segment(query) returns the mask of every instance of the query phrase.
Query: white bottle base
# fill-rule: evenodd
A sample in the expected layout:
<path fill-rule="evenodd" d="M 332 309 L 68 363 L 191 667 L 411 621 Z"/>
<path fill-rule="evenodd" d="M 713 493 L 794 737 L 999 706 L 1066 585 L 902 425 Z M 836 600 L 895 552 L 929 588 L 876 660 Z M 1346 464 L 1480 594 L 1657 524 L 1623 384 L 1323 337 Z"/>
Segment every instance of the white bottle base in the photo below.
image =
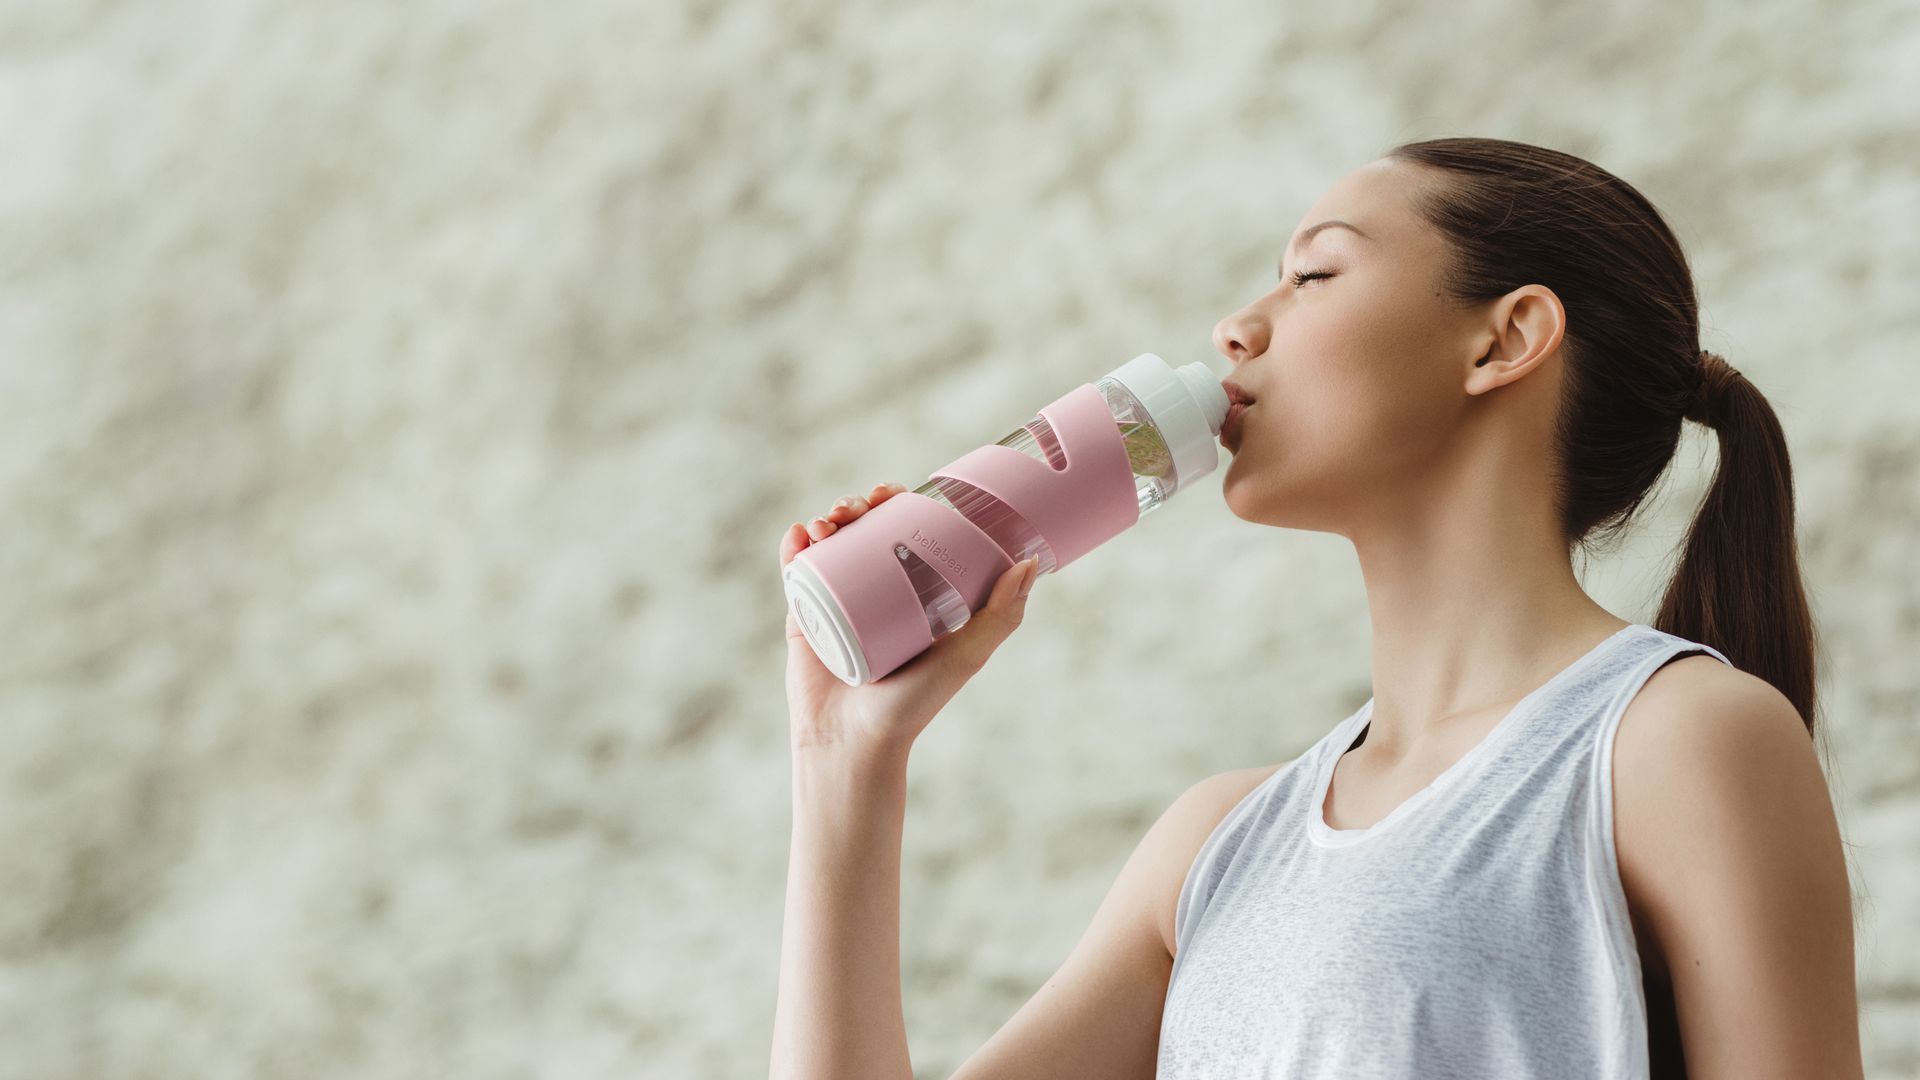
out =
<path fill-rule="evenodd" d="M 804 559 L 794 558 L 783 569 L 783 580 L 789 607 L 813 651 L 825 666 L 844 682 L 852 686 L 866 685 L 870 674 L 866 659 L 852 628 L 834 598 Z"/>

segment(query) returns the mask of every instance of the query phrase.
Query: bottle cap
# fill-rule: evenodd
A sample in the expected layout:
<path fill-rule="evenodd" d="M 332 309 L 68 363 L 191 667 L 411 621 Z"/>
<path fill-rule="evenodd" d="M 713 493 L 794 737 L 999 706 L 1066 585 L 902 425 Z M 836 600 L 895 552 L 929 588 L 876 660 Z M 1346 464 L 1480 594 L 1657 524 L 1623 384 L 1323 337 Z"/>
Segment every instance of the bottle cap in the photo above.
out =
<path fill-rule="evenodd" d="M 1204 362 L 1196 362 L 1174 369 L 1154 353 L 1143 353 L 1108 374 L 1137 398 L 1169 447 L 1173 460 L 1177 488 L 1217 468 L 1220 459 L 1216 441 L 1230 404 L 1220 380 Z"/>

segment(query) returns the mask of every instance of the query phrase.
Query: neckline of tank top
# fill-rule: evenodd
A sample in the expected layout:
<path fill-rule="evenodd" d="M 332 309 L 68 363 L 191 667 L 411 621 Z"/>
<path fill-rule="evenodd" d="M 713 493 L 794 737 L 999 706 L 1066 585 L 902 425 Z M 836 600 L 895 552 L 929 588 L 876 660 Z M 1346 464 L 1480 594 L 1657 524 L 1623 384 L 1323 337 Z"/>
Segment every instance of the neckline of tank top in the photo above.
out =
<path fill-rule="evenodd" d="M 1429 800 L 1458 780 L 1476 761 L 1491 754 L 1552 691 L 1595 662 L 1622 639 L 1641 631 L 1655 631 L 1651 626 L 1634 621 L 1598 643 L 1519 700 L 1481 740 L 1427 784 L 1368 827 L 1337 830 L 1326 823 L 1324 807 L 1335 766 L 1372 713 L 1372 696 L 1329 737 L 1329 746 L 1319 765 L 1308 815 L 1308 837 L 1321 847 L 1343 847 L 1359 843 L 1388 831 Z"/>

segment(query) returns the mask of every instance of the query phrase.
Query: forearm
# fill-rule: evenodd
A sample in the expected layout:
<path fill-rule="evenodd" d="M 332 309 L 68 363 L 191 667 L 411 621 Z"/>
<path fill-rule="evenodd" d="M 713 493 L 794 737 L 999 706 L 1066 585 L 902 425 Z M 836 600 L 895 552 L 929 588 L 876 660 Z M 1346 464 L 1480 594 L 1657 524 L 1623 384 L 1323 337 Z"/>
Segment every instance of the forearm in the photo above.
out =
<path fill-rule="evenodd" d="M 900 866 L 906 783 L 905 753 L 861 756 L 795 747 L 792 772 L 792 830 L 770 1074 L 778 1080 L 912 1080 L 903 1012 L 899 954 Z"/>

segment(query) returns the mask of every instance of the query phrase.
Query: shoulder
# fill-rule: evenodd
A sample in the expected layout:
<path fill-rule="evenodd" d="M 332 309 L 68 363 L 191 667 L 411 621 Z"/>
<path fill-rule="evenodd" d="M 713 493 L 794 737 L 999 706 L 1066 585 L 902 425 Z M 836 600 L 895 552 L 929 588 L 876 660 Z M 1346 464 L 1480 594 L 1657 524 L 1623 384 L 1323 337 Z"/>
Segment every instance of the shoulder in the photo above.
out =
<path fill-rule="evenodd" d="M 1817 766 L 1809 731 L 1792 703 L 1769 682 L 1702 653 L 1672 660 L 1655 671 L 1631 699 L 1619 723 L 1614 749 L 1616 794 L 1654 795 L 1663 782 L 1712 779 L 1755 780 L 1773 768 Z M 1667 796 L 1679 799 L 1681 792 L 1668 790 Z"/>
<path fill-rule="evenodd" d="M 1768 682 L 1704 654 L 1669 661 L 1649 677 L 1623 713 L 1614 741 L 1612 779 L 1617 863 L 1635 920 L 1653 934 L 1660 959 L 1670 958 L 1673 945 L 1693 931 L 1682 923 L 1712 906 L 1750 903 L 1773 884 L 1759 863 L 1810 865 L 1823 863 L 1834 845 L 1832 804 L 1808 729 L 1789 700 Z"/>
<path fill-rule="evenodd" d="M 1189 824 L 1207 823 L 1207 834 L 1228 811 L 1281 767 L 1282 763 L 1232 770 L 1215 774 L 1191 785 L 1174 803 L 1185 816 L 1196 819 Z"/>
<path fill-rule="evenodd" d="M 1620 874 L 1648 977 L 1670 985 L 1689 1071 L 1701 1075 L 1861 1075 L 1850 881 L 1834 807 L 1810 734 L 1794 706 L 1770 684 L 1706 655 L 1678 658 L 1652 675 L 1621 718 L 1614 754 L 1615 838 Z"/>
<path fill-rule="evenodd" d="M 1768 682 L 1704 654 L 1674 659 L 1653 673 L 1628 703 L 1613 741 L 1613 781 L 1616 817 L 1661 824 L 1705 823 L 1701 815 L 1737 812 L 1756 800 L 1768 800 L 1792 792 L 1792 797 L 1827 796 L 1810 734 L 1792 702 Z"/>
<path fill-rule="evenodd" d="M 1173 800 L 1149 832 L 1147 842 L 1155 853 L 1159 881 L 1155 905 L 1155 921 L 1170 955 L 1174 952 L 1174 916 L 1180 891 L 1193 861 L 1212 832 L 1236 805 L 1286 763 L 1224 771 L 1195 782 Z"/>

